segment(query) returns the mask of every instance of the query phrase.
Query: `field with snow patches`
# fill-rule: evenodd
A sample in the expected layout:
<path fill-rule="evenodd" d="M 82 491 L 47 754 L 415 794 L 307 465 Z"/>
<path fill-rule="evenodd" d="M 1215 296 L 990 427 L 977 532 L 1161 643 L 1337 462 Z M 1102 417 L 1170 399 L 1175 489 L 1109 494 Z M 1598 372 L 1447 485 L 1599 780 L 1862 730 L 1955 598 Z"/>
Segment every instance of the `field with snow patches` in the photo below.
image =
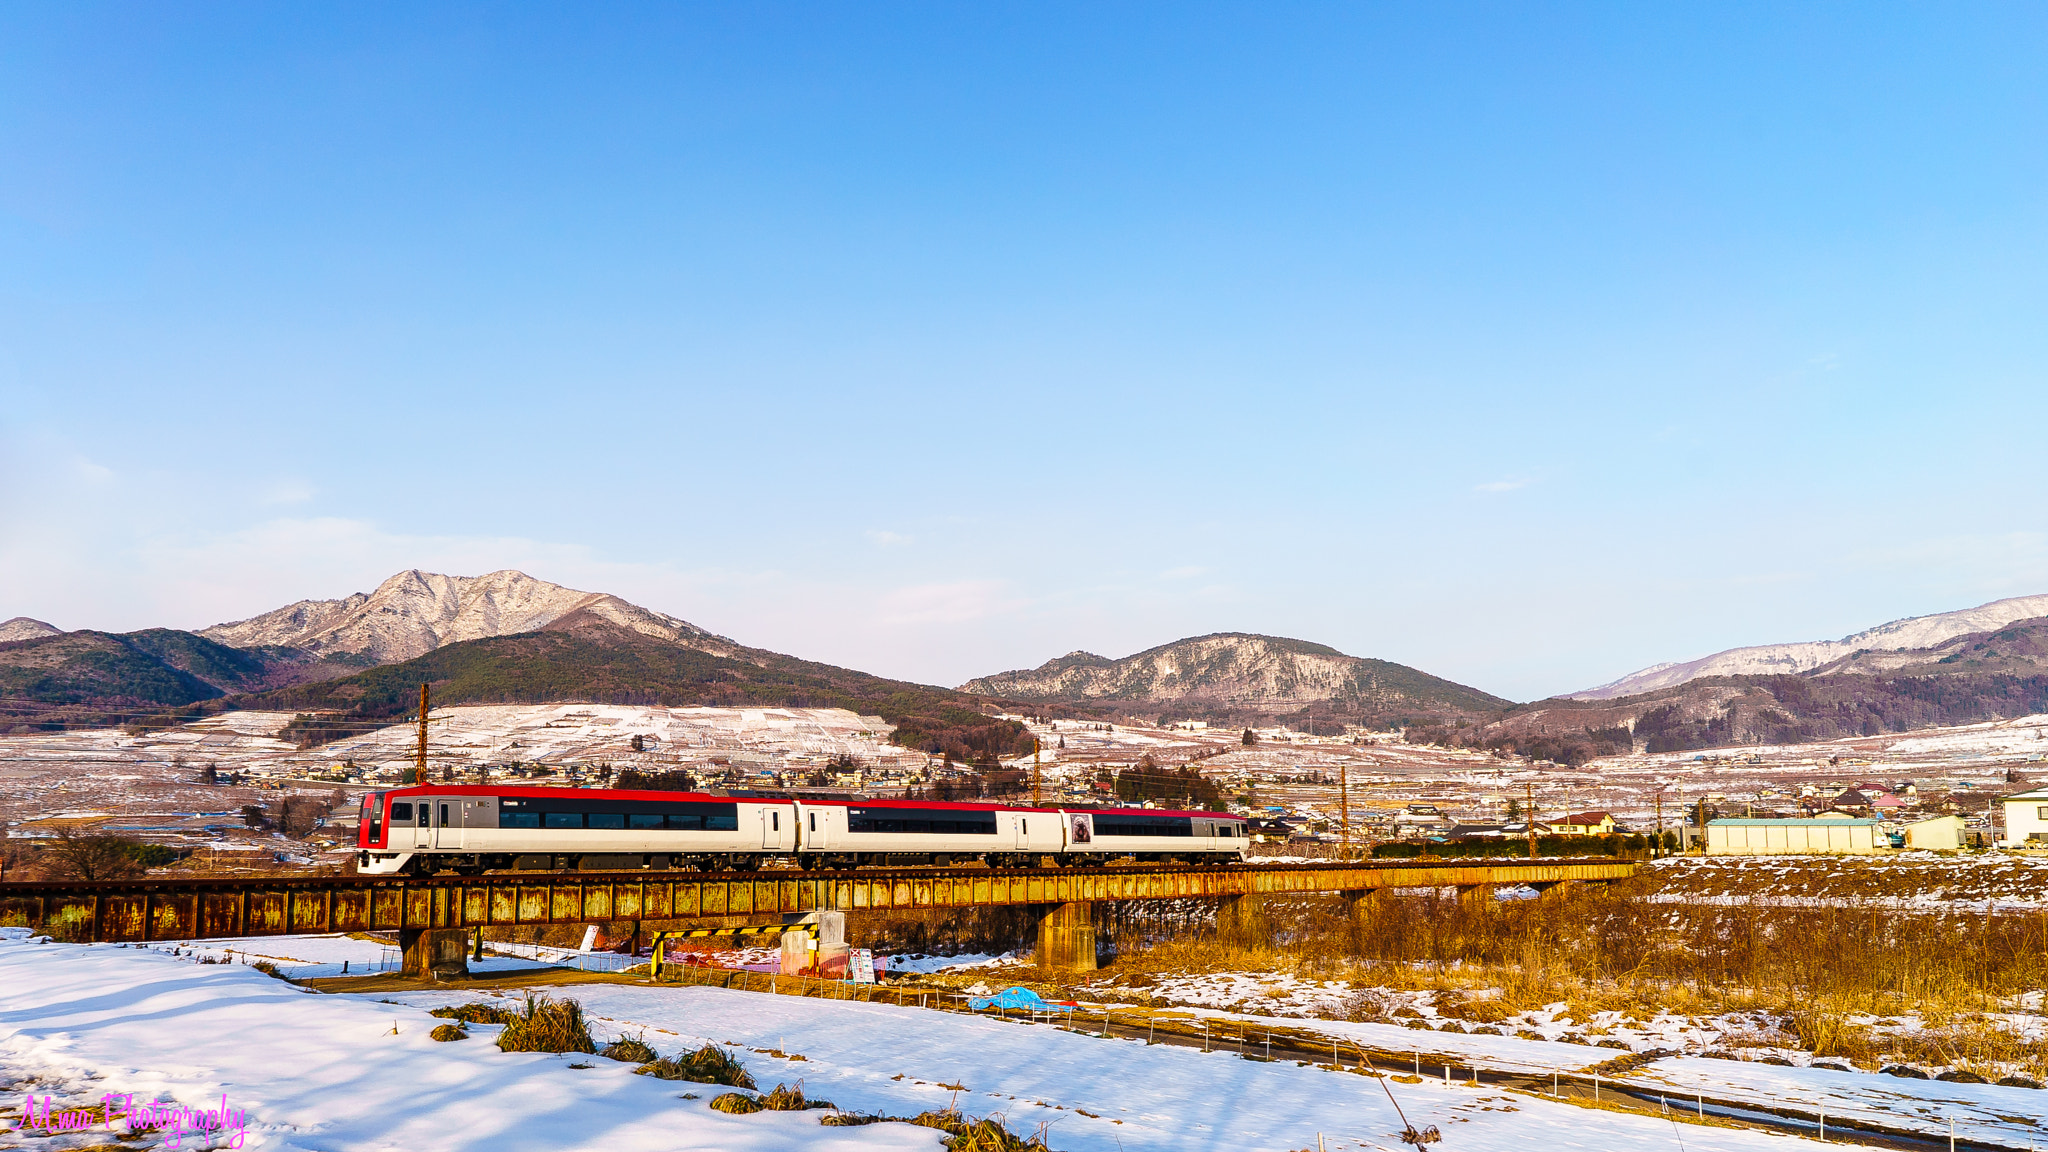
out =
<path fill-rule="evenodd" d="M 15 1107 L 30 1094 L 76 1108 L 111 1093 L 247 1111 L 245 1140 L 200 1144 L 271 1149 L 762 1149 L 940 1149 L 939 1132 L 897 1123 L 825 1128 L 817 1111 L 727 1116 L 706 1107 L 719 1088 L 653 1080 L 605 1058 L 499 1053 L 484 1025 L 466 1042 L 434 1043 L 428 1009 L 492 994 L 425 990 L 381 996 L 314 994 L 239 964 L 206 964 L 159 949 L 36 943 L 17 930 L 0 943 L 0 1065 Z M 888 1005 L 761 995 L 715 988 L 587 984 L 563 990 L 584 1005 L 599 1043 L 636 1034 L 667 1055 L 708 1043 L 733 1045 L 763 1089 L 801 1080 L 806 1093 L 851 1111 L 904 1115 L 955 1105 L 971 1115 L 1001 1114 L 1013 1130 L 1038 1131 L 1061 1152 L 1302 1149 L 1395 1149 L 1402 1122 L 1375 1080 L 1294 1063 L 1103 1038 L 1052 1027 Z M 1943 1135 L 1952 1116 L 1960 1137 L 2022 1148 L 2041 1140 L 2036 1091 L 1712 1060 L 1664 1058 L 1632 1074 L 1633 1081 L 1666 1091 L 1810 1106 Z M 1533 1148 L 1737 1150 L 1784 1147 L 1787 1137 L 1586 1108 L 1495 1087 L 1450 1086 L 1428 1075 L 1420 1083 L 1389 1083 L 1409 1121 L 1442 1129 L 1445 1149 L 1525 1152 Z M 1614 1053 L 1580 1045 L 1374 1024 L 1317 1022 L 1317 1028 L 1371 1047 L 1413 1050 L 1533 1073 L 1583 1067 Z M 309 974 L 372 955 L 379 942 L 343 936 L 212 942 L 199 955 L 263 953 Z M 106 1133 L 35 1138 L 33 1146 L 60 1152 L 107 1141 Z M 0 1144 L 28 1143 L 10 1132 Z"/>

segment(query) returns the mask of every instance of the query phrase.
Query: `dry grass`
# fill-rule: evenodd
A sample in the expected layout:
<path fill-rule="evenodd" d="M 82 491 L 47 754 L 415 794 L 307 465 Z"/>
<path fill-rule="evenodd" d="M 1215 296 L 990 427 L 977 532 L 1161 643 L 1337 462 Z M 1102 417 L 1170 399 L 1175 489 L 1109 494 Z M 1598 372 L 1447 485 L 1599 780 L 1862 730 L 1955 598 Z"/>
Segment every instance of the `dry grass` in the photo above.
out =
<path fill-rule="evenodd" d="M 644 1042 L 644 1037 L 621 1037 L 600 1050 L 599 1054 L 613 1060 L 639 1065 L 654 1062 L 659 1058 L 657 1052 Z"/>
<path fill-rule="evenodd" d="M 664 1079 L 751 1089 L 755 1087 L 754 1080 L 738 1059 L 721 1047 L 708 1044 L 694 1052 L 678 1057 L 658 1058 L 636 1069 L 638 1073 Z"/>
<path fill-rule="evenodd" d="M 454 1041 L 468 1038 L 469 1034 L 460 1024 L 441 1024 L 432 1029 L 430 1033 L 430 1038 L 436 1041 Z"/>
<path fill-rule="evenodd" d="M 585 1022 L 580 1004 L 573 1000 L 558 1000 L 545 996 L 528 994 L 521 1010 L 507 1017 L 498 1039 L 500 1050 L 508 1052 L 596 1053 L 596 1047 Z"/>
<path fill-rule="evenodd" d="M 1335 899 L 1272 900 L 1262 911 L 1263 936 L 1248 933 L 1242 916 L 1221 933 L 1135 923 L 1118 942 L 1120 955 L 1110 970 L 1141 1000 L 1156 976 L 1197 972 L 1272 971 L 1309 979 L 1347 981 L 1359 989 L 1346 1007 L 1355 1018 L 1400 1021 L 1381 989 L 1429 992 L 1441 1015 L 1491 1026 L 1518 1013 L 1563 1003 L 1562 1019 L 1583 1023 L 1606 1011 L 1642 1020 L 1664 1011 L 1687 1016 L 1749 1013 L 1781 1019 L 1779 1041 L 1864 1067 L 1906 1061 L 1978 1070 L 2017 1069 L 2037 1079 L 2048 1073 L 2048 1044 L 2031 1041 L 1991 1013 L 2013 1010 L 2018 995 L 2048 985 L 2048 918 L 2037 914 L 1992 916 L 1862 908 L 1681 904 L 1645 899 L 1649 884 L 1588 889 L 1549 899 L 1465 901 L 1446 891 L 1384 897 L 1358 925 L 1347 920 Z M 1917 1032 L 1883 1023 L 1917 1016 Z"/>
<path fill-rule="evenodd" d="M 506 1024 L 518 1014 L 512 1010 L 483 1001 L 475 1001 L 465 1004 L 432 1009 L 430 1016 L 456 1020 L 464 1024 L 478 1024 L 501 1025 Z"/>

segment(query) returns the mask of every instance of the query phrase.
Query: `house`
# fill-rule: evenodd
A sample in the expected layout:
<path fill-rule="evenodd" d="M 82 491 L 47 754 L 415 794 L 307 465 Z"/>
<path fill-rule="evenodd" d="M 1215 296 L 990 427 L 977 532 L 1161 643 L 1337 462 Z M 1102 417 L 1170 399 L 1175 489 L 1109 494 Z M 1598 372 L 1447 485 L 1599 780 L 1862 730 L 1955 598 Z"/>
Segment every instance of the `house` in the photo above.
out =
<path fill-rule="evenodd" d="M 1939 816 L 1905 825 L 1902 831 L 1905 848 L 1924 850 L 1957 850 L 1963 846 L 1964 822 L 1962 817 L 1950 814 Z"/>
<path fill-rule="evenodd" d="M 2005 844 L 2014 847 L 2048 848 L 2048 786 L 2005 797 L 2002 801 L 2005 823 Z"/>
<path fill-rule="evenodd" d="M 1564 835 L 1604 835 L 1614 832 L 1615 822 L 1610 814 L 1604 811 L 1593 811 L 1569 815 L 1554 823 L 1552 827 L 1556 833 Z"/>
<path fill-rule="evenodd" d="M 1875 854 L 1878 847 L 1877 835 L 1878 823 L 1873 820 L 1848 818 L 1843 819 L 1719 819 L 1711 821 L 1707 826 L 1706 851 L 1708 855 Z"/>

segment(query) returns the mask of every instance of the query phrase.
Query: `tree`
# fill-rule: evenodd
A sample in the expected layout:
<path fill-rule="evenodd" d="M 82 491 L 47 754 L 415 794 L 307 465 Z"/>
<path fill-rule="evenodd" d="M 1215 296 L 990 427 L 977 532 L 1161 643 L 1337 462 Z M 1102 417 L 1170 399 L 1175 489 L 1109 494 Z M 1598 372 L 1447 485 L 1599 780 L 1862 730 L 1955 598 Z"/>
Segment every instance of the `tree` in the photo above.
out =
<path fill-rule="evenodd" d="M 86 881 L 118 879 L 140 875 L 144 870 L 134 850 L 143 847 L 138 843 L 108 834 L 81 834 L 75 829 L 67 827 L 59 830 L 53 842 L 43 851 L 39 868 L 49 879 Z"/>
<path fill-rule="evenodd" d="M 1511 797 L 1507 801 L 1505 812 L 1505 817 L 1508 822 L 1518 821 L 1522 815 L 1521 800 Z"/>
<path fill-rule="evenodd" d="M 212 785 L 217 784 L 219 780 L 219 774 L 215 763 L 209 762 L 202 770 L 200 780 L 201 784 Z"/>
<path fill-rule="evenodd" d="M 641 734 L 634 734 L 631 739 L 631 750 L 637 752 L 645 752 L 645 737 Z"/>
<path fill-rule="evenodd" d="M 1241 739 L 1241 744 L 1246 747 L 1257 745 L 1257 738 L 1254 732 L 1251 728 L 1247 727 L 1243 731 Z"/>
<path fill-rule="evenodd" d="M 251 804 L 241 807 L 241 815 L 246 826 L 259 829 L 269 825 L 269 817 L 264 808 L 258 805 Z"/>

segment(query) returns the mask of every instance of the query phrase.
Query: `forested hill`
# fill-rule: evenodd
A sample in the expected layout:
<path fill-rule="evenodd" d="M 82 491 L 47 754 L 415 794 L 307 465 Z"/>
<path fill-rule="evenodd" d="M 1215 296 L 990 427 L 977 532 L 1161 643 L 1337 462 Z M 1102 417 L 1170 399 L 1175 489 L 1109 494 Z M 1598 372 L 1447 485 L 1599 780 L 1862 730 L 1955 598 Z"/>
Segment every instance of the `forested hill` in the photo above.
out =
<path fill-rule="evenodd" d="M 389 724 L 416 712 L 419 684 L 428 683 L 435 705 L 479 703 L 542 703 L 568 701 L 652 705 L 841 707 L 882 718 L 896 727 L 895 740 L 903 746 L 973 759 L 989 754 L 1009 756 L 1030 748 L 1022 725 L 987 715 L 995 702 L 937 687 L 908 683 L 756 649 L 739 649 L 734 657 L 720 656 L 594 622 L 572 630 L 549 630 L 448 644 L 419 657 L 334 680 L 237 697 L 220 704 L 309 714 L 286 731 L 314 743 Z"/>

